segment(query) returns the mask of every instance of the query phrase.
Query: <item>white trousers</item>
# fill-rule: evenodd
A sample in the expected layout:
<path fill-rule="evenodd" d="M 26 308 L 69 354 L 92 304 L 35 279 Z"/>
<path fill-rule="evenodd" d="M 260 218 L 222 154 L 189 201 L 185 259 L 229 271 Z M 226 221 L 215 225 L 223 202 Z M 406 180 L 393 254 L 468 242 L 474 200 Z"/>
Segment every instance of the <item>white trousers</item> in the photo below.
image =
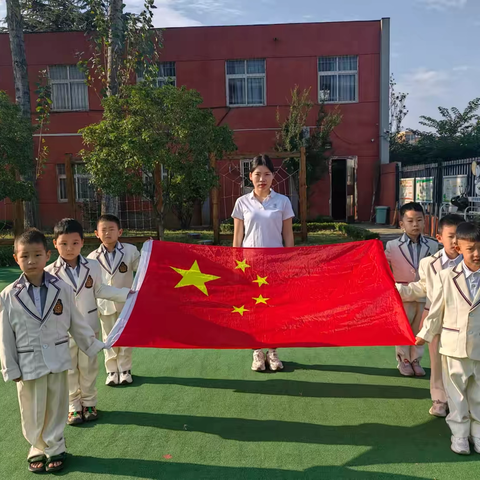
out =
<path fill-rule="evenodd" d="M 430 387 L 431 397 L 432 401 L 445 403 L 447 402 L 447 398 L 443 382 L 442 367 L 442 356 L 439 352 L 440 335 L 436 335 L 429 345 L 429 350 L 431 366 Z"/>
<path fill-rule="evenodd" d="M 420 330 L 421 322 L 425 304 L 424 302 L 404 302 L 403 305 L 414 335 L 417 335 Z M 409 346 L 396 346 L 396 358 L 399 363 L 407 360 L 410 362 L 416 360 L 420 361 L 423 356 L 424 350 L 424 346 L 407 345 Z"/>
<path fill-rule="evenodd" d="M 52 373 L 41 377 L 35 380 L 21 381 L 17 383 L 17 390 L 21 416 L 22 430 L 24 436 L 31 446 L 28 456 L 30 458 L 45 454 L 48 458 L 66 451 L 64 431 L 68 415 L 68 388 L 67 371 L 59 373 Z"/>
<path fill-rule="evenodd" d="M 97 403 L 97 396 L 96 381 L 98 373 L 98 360 L 97 356 L 89 357 L 83 352 L 79 348 L 73 338 L 70 337 L 69 344 L 70 352 L 72 360 L 72 370 L 68 370 L 69 402 L 69 412 L 82 411 L 82 407 L 94 407 Z"/>
<path fill-rule="evenodd" d="M 124 372 L 132 369 L 132 348 L 128 347 L 115 347 L 117 348 L 106 349 L 104 350 L 105 356 L 105 365 L 107 373 Z M 105 342 L 108 335 L 113 328 L 119 316 L 119 312 L 111 315 L 100 315 L 102 328 L 103 340 Z"/>
<path fill-rule="evenodd" d="M 454 437 L 463 437 L 474 436 L 480 438 L 480 361 L 473 360 L 468 358 L 455 358 L 442 355 L 443 375 L 444 384 L 448 400 L 449 408 L 450 412 L 446 419 Z"/>

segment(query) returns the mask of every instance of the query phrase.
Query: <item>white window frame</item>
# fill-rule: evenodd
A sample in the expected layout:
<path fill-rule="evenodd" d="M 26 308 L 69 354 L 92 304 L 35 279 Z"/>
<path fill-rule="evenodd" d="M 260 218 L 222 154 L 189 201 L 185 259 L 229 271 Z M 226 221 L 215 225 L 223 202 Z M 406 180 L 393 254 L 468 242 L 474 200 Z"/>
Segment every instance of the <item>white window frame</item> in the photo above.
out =
<path fill-rule="evenodd" d="M 266 73 L 266 59 L 256 58 L 250 59 L 230 59 L 225 62 L 226 88 L 226 98 L 227 106 L 233 108 L 258 107 L 267 105 Z M 230 104 L 229 96 L 228 79 L 234 79 L 237 78 L 245 78 L 245 98 L 248 102 L 247 94 L 248 94 L 247 78 L 263 78 L 263 86 L 264 96 L 263 103 L 255 104 Z M 244 61 L 245 65 L 245 74 L 227 74 L 227 66 L 229 61 Z M 250 60 L 264 60 L 264 73 L 259 73 L 247 74 L 247 62 Z"/>
<path fill-rule="evenodd" d="M 53 65 L 48 67 L 49 72 L 48 76 L 49 78 L 49 82 L 52 87 L 52 101 L 53 99 L 53 85 L 58 84 L 68 84 L 68 94 L 67 99 L 69 104 L 69 108 L 64 109 L 54 108 L 54 104 L 52 104 L 52 111 L 56 112 L 75 111 L 89 111 L 88 86 L 85 79 L 70 79 L 70 68 L 73 67 L 78 68 L 77 65 Z M 81 83 L 86 85 L 85 94 L 86 108 L 77 109 L 73 109 L 71 105 L 72 103 L 72 98 L 71 85 L 74 83 Z M 57 80 L 52 80 L 50 74 L 50 69 L 52 66 L 67 67 L 67 79 Z"/>
<path fill-rule="evenodd" d="M 175 71 L 175 76 L 168 77 L 166 76 L 157 76 L 156 81 L 156 86 L 159 88 L 164 85 L 167 84 L 168 80 L 173 80 L 173 86 L 177 87 L 176 76 L 176 62 L 172 61 L 173 62 L 160 62 L 159 65 L 170 63 L 173 64 Z M 143 81 L 143 77 L 142 76 L 137 74 L 137 83 L 141 83 Z M 163 82 L 163 85 L 159 85 L 159 82 Z"/>
<path fill-rule="evenodd" d="M 344 104 L 359 103 L 359 55 L 341 55 L 339 56 L 322 56 L 317 58 L 317 71 L 318 75 L 317 82 L 318 99 L 319 103 L 332 104 Z M 323 76 L 332 76 L 337 75 L 337 90 L 339 84 L 338 77 L 344 75 L 355 75 L 355 90 L 356 96 L 355 100 L 339 101 L 338 100 L 332 101 L 325 100 L 322 97 L 322 93 L 325 90 L 320 90 L 320 78 Z M 357 57 L 357 69 L 349 71 L 338 71 L 338 59 L 345 57 Z M 335 58 L 337 62 L 337 70 L 333 71 L 324 71 L 320 72 L 319 67 L 321 57 L 322 58 Z"/>
<path fill-rule="evenodd" d="M 240 165 L 242 181 L 241 188 L 243 196 L 245 194 L 246 194 L 250 193 L 253 189 L 253 184 L 251 181 L 247 172 L 249 172 L 252 164 L 253 159 L 244 159 L 240 160 Z M 247 183 L 251 183 L 250 187 Z"/>
<path fill-rule="evenodd" d="M 84 198 L 80 198 L 79 195 L 79 181 L 83 179 L 86 180 L 88 185 L 90 183 L 91 175 L 87 173 L 77 173 L 77 170 L 76 172 L 78 166 L 83 166 L 86 164 L 82 163 L 72 163 L 72 167 L 73 171 L 75 188 L 75 196 L 76 202 L 81 202 L 95 200 L 95 198 L 89 198 L 91 197 Z"/>
<path fill-rule="evenodd" d="M 65 167 L 66 169 L 65 164 L 57 164 L 56 166 L 57 182 L 57 195 L 58 203 L 64 203 L 68 202 L 67 181 Z M 62 198 L 61 193 L 61 189 L 60 187 L 61 181 L 62 179 L 65 183 L 65 198 Z M 59 167 L 63 165 L 64 173 L 59 173 Z"/>

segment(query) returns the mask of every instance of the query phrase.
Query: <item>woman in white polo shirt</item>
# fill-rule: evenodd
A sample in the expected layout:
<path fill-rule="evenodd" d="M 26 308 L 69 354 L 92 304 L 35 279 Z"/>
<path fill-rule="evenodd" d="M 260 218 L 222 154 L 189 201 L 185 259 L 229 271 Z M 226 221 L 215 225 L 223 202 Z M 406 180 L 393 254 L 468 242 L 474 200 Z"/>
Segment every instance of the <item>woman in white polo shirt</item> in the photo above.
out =
<path fill-rule="evenodd" d="M 266 155 L 260 155 L 253 159 L 249 177 L 253 184 L 254 188 L 252 192 L 237 199 L 232 215 L 234 219 L 234 232 L 233 247 L 266 247 L 273 248 L 294 246 L 294 239 L 292 221 L 294 214 L 290 200 L 285 196 L 274 192 L 271 188 L 275 170 L 271 159 Z M 252 370 L 259 371 L 265 371 L 266 362 L 271 370 L 283 369 L 283 364 L 279 359 L 275 348 L 270 348 L 266 355 L 261 349 L 254 350 L 253 357 Z"/>

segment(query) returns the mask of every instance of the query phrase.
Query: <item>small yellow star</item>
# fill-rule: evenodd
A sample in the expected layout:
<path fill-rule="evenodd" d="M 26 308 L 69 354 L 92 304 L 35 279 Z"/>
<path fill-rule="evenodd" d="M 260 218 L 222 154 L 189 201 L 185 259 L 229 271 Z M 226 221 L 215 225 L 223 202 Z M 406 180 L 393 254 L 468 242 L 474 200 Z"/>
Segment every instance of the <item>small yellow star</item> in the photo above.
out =
<path fill-rule="evenodd" d="M 256 304 L 258 304 L 262 303 L 266 305 L 267 305 L 267 300 L 268 302 L 269 298 L 264 298 L 261 294 L 258 298 L 252 297 L 256 302 Z"/>
<path fill-rule="evenodd" d="M 245 259 L 242 261 L 235 260 L 237 264 L 238 265 L 234 268 L 237 269 L 241 269 L 243 273 L 244 271 L 245 273 L 246 268 L 250 268 L 251 267 L 247 264 Z"/>
<path fill-rule="evenodd" d="M 248 312 L 250 310 L 245 309 L 244 305 L 240 307 L 237 307 L 233 306 L 234 310 L 230 313 L 239 313 L 242 317 L 244 313 L 244 312 Z"/>
<path fill-rule="evenodd" d="M 221 277 L 202 273 L 196 260 L 190 269 L 191 270 L 178 269 L 180 268 L 171 267 L 174 271 L 180 274 L 183 277 L 175 287 L 175 288 L 179 288 L 189 286 L 194 286 L 207 296 L 209 295 L 205 283 L 217 279 Z"/>
<path fill-rule="evenodd" d="M 267 277 L 260 277 L 258 274 L 257 276 L 257 280 L 256 280 L 251 283 L 258 283 L 259 287 L 264 284 L 268 285 L 268 282 L 266 281 Z"/>

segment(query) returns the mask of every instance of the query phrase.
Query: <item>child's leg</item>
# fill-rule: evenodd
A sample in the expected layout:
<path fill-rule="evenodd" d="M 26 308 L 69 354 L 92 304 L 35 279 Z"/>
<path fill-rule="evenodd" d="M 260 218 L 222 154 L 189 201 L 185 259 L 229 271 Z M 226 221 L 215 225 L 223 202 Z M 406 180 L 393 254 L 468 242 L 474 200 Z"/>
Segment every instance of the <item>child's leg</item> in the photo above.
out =
<path fill-rule="evenodd" d="M 98 372 L 98 358 L 96 355 L 93 357 L 89 357 L 84 353 L 80 351 L 79 356 L 79 369 L 80 377 L 81 399 L 81 403 L 83 407 L 96 407 L 97 401 L 97 394 L 96 383 Z"/>
<path fill-rule="evenodd" d="M 113 348 L 104 350 L 105 358 L 105 365 L 107 373 L 115 373 L 119 372 L 117 362 L 117 358 L 118 348 Z M 101 322 L 102 328 L 103 341 L 106 341 L 108 335 L 113 328 L 115 324 L 118 317 L 117 313 L 110 315 L 100 315 Z"/>
<path fill-rule="evenodd" d="M 47 395 L 47 375 L 35 380 L 21 381 L 16 384 L 21 416 L 22 431 L 25 438 L 31 446 L 27 458 L 32 458 L 45 453 L 46 445 L 42 437 L 42 432 L 44 425 Z"/>
<path fill-rule="evenodd" d="M 416 302 L 412 302 L 415 308 L 415 312 L 411 321 L 409 318 L 413 333 L 416 336 L 419 332 L 421 328 L 422 318 L 424 311 L 425 303 Z M 410 346 L 410 361 L 418 360 L 419 363 L 423 357 L 424 351 L 424 346 L 414 346 Z"/>
<path fill-rule="evenodd" d="M 410 346 L 396 346 L 396 355 L 397 361 L 399 365 L 403 362 L 408 361 L 406 362 L 410 362 L 415 359 L 411 357 L 411 350 Z M 403 304 L 405 312 L 410 323 L 411 326 L 415 319 L 417 311 L 417 302 L 404 302 Z"/>
<path fill-rule="evenodd" d="M 46 444 L 45 453 L 48 458 L 66 452 L 66 448 L 64 436 L 64 431 L 68 413 L 68 384 L 67 371 L 59 373 L 47 375 L 47 396 L 45 422 L 44 428 L 42 434 L 43 439 Z"/>
<path fill-rule="evenodd" d="M 132 358 L 133 348 L 127 347 L 119 347 L 117 354 L 117 363 L 119 372 L 124 372 L 132 370 Z"/>
<path fill-rule="evenodd" d="M 73 338 L 69 338 L 69 345 L 72 362 L 72 369 L 68 371 L 69 402 L 69 412 L 79 412 L 82 410 L 81 405 L 81 389 L 79 380 L 80 376 L 78 361 L 80 351 L 76 343 Z"/>
<path fill-rule="evenodd" d="M 468 396 L 468 405 L 470 410 L 471 418 L 471 436 L 480 439 L 480 361 L 472 360 L 474 373 L 472 377 L 468 386 L 467 392 Z"/>
<path fill-rule="evenodd" d="M 431 365 L 431 370 L 430 387 L 431 397 L 433 402 L 439 402 L 446 403 L 447 399 L 443 383 L 442 372 L 442 361 L 441 356 L 439 352 L 439 347 L 440 335 L 436 335 L 433 340 L 429 345 L 429 350 Z"/>
<path fill-rule="evenodd" d="M 450 412 L 446 419 L 446 421 L 450 428 L 453 436 L 459 438 L 467 438 L 470 434 L 470 417 L 469 406 L 467 398 L 467 388 L 470 378 L 474 372 L 474 361 L 467 358 L 459 359 L 442 355 L 443 378 L 445 390 L 447 395 Z"/>

